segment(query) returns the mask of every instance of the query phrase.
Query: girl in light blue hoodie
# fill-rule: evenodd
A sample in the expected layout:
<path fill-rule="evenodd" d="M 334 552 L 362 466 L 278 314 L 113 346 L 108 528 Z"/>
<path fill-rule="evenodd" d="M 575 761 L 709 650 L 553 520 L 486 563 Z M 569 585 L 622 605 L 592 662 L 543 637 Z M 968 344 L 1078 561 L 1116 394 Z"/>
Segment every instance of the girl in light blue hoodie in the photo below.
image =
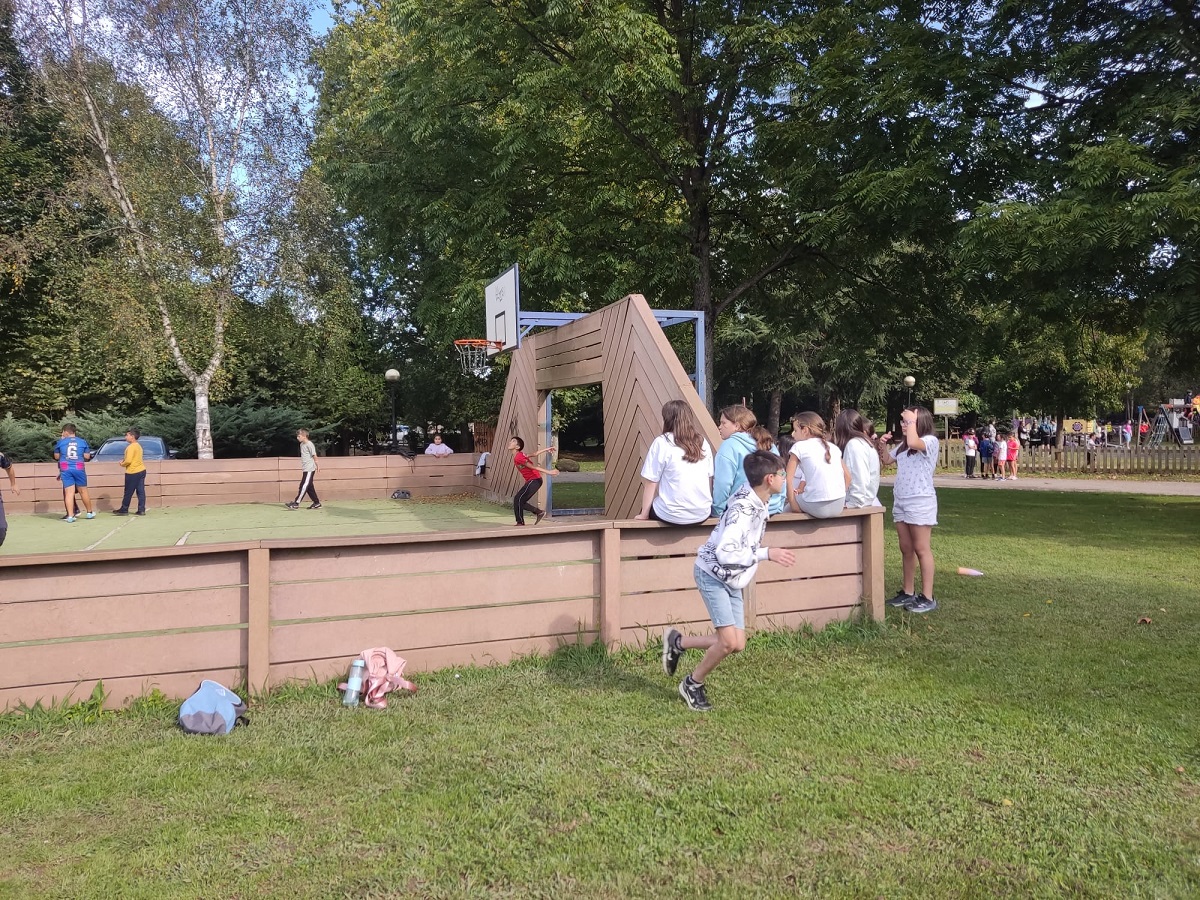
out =
<path fill-rule="evenodd" d="M 774 445 L 762 446 L 751 432 L 758 426 L 755 414 L 746 406 L 738 404 L 723 408 L 719 415 L 718 427 L 722 442 L 714 460 L 713 495 L 712 515 L 719 518 L 725 511 L 731 496 L 747 481 L 742 462 L 746 456 L 758 449 L 777 451 Z M 771 515 L 781 512 L 786 504 L 786 497 L 780 493 L 770 497 L 769 510 Z"/>

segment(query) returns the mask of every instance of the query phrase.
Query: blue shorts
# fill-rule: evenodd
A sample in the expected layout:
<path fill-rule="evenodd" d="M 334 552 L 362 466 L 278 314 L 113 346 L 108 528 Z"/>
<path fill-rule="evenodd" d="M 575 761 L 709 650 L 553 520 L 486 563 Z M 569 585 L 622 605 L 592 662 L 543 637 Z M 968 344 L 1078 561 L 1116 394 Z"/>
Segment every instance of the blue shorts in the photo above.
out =
<path fill-rule="evenodd" d="M 87 487 L 87 482 L 86 471 L 81 469 L 67 469 L 60 470 L 61 480 L 64 487 L 74 486 Z"/>
<path fill-rule="evenodd" d="M 718 628 L 732 626 L 745 630 L 744 611 L 742 589 L 733 589 L 700 568 L 694 567 L 694 576 L 697 586 L 708 611 L 713 625 Z"/>

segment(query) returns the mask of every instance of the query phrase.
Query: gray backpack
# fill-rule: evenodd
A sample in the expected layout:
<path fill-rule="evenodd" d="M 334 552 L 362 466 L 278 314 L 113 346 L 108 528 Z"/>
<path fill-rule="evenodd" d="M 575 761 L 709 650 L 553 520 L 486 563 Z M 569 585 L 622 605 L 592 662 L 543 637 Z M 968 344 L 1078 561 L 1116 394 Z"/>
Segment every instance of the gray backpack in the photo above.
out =
<path fill-rule="evenodd" d="M 184 732 L 196 734 L 227 734 L 239 723 L 248 724 L 249 720 L 245 715 L 248 707 L 237 695 L 217 682 L 209 680 L 203 680 L 196 692 L 183 702 L 179 714 L 179 725 Z"/>

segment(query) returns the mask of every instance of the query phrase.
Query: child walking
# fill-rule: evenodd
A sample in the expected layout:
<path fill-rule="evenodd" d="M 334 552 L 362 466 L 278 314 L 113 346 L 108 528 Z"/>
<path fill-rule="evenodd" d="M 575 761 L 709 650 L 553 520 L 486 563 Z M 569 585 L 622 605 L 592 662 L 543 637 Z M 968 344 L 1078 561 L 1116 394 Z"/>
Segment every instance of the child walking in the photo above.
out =
<path fill-rule="evenodd" d="M 768 504 L 772 496 L 784 490 L 786 475 L 781 458 L 772 453 L 756 449 L 742 460 L 747 482 L 731 497 L 726 509 L 707 542 L 699 549 L 694 569 L 694 577 L 716 633 L 704 636 L 684 636 L 676 629 L 668 627 L 663 634 L 662 664 L 665 675 L 674 676 L 683 653 L 691 648 L 706 651 L 698 666 L 680 683 L 679 692 L 691 710 L 707 711 L 712 708 L 706 696 L 705 679 L 724 658 L 745 649 L 743 589 L 752 580 L 760 560 L 769 559 L 789 568 L 795 561 L 794 551 L 784 548 L 768 548 L 761 545 L 769 513 Z"/>
<path fill-rule="evenodd" d="M 524 443 L 522 438 L 515 436 L 508 442 L 508 450 L 513 453 L 514 463 L 525 482 L 514 497 L 513 504 L 516 526 L 525 526 L 524 511 L 535 514 L 535 524 L 539 523 L 545 515 L 544 511 L 533 505 L 530 501 L 543 485 L 542 474 L 549 476 L 560 474 L 557 469 L 543 469 L 533 463 L 542 453 L 553 454 L 557 448 L 553 447 L 537 450 L 531 457 L 523 453 Z"/>
<path fill-rule="evenodd" d="M 901 414 L 903 440 L 889 453 L 898 466 L 894 486 L 893 519 L 897 530 L 902 557 L 903 587 L 887 604 L 914 613 L 927 613 L 937 609 L 938 604 L 933 597 L 934 559 L 931 547 L 932 528 L 937 524 L 937 501 L 933 480 L 939 452 L 939 443 L 934 433 L 933 415 L 924 407 L 908 407 Z M 921 570 L 922 590 L 915 594 L 915 573 L 918 562 Z"/>
<path fill-rule="evenodd" d="M 146 500 L 145 483 L 147 470 L 144 461 L 143 450 L 139 442 L 141 432 L 136 428 L 129 428 L 124 435 L 127 445 L 120 465 L 125 469 L 123 499 L 120 507 L 112 512 L 116 515 L 123 516 L 128 515 L 131 503 L 135 493 L 138 501 L 138 510 L 136 514 L 143 517 L 146 513 Z"/>
<path fill-rule="evenodd" d="M 840 515 L 845 507 L 846 492 L 850 482 L 850 474 L 843 463 L 840 448 L 828 440 L 825 423 L 816 412 L 798 412 L 792 417 L 793 431 L 796 440 L 791 448 L 786 468 L 788 479 L 787 489 L 789 504 L 794 512 L 802 512 L 815 518 L 827 518 Z"/>
<path fill-rule="evenodd" d="M 314 486 L 315 476 L 318 470 L 317 453 L 315 446 L 309 438 L 309 432 L 302 428 L 297 431 L 296 437 L 299 442 L 302 474 L 296 499 L 285 505 L 289 509 L 299 509 L 301 500 L 307 495 L 312 501 L 308 508 L 314 510 L 323 508 Z"/>

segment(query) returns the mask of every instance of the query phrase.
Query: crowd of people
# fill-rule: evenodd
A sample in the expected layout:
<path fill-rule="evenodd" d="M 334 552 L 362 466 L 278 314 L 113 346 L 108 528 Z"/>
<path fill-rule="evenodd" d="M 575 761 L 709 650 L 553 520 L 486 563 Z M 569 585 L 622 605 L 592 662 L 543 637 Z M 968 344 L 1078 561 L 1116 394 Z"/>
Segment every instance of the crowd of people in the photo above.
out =
<path fill-rule="evenodd" d="M 940 450 L 931 412 L 919 406 L 902 411 L 900 440 L 892 447 L 890 432 L 877 439 L 873 424 L 853 408 L 841 411 L 831 428 L 818 413 L 803 410 L 792 417 L 790 434 L 771 435 L 744 404 L 722 408 L 717 424 L 722 443 L 715 453 L 691 405 L 678 399 L 663 405 L 661 432 L 651 444 L 641 469 L 642 501 L 636 519 L 690 527 L 714 517 L 719 519 L 708 540 L 698 550 L 692 574 L 715 631 L 709 635 L 686 636 L 673 627 L 663 631 L 662 668 L 673 677 L 686 651 L 703 651 L 697 666 L 679 683 L 679 692 L 691 710 L 710 710 L 704 680 L 728 656 L 745 648 L 744 589 L 763 560 L 790 567 L 796 560 L 791 550 L 764 545 L 766 523 L 772 514 L 788 510 L 818 518 L 838 517 L 846 508 L 877 507 L 881 467 L 896 464 L 893 514 L 902 556 L 902 586 L 887 604 L 920 615 L 937 609 L 931 536 L 939 514 L 933 476 Z M 553 446 L 526 456 L 522 439 L 514 436 L 508 447 L 525 484 L 514 499 L 516 525 L 524 525 L 524 512 L 533 512 L 539 522 L 545 513 L 529 504 L 544 475 L 558 474 L 533 463 L 539 454 L 554 451 Z"/>

